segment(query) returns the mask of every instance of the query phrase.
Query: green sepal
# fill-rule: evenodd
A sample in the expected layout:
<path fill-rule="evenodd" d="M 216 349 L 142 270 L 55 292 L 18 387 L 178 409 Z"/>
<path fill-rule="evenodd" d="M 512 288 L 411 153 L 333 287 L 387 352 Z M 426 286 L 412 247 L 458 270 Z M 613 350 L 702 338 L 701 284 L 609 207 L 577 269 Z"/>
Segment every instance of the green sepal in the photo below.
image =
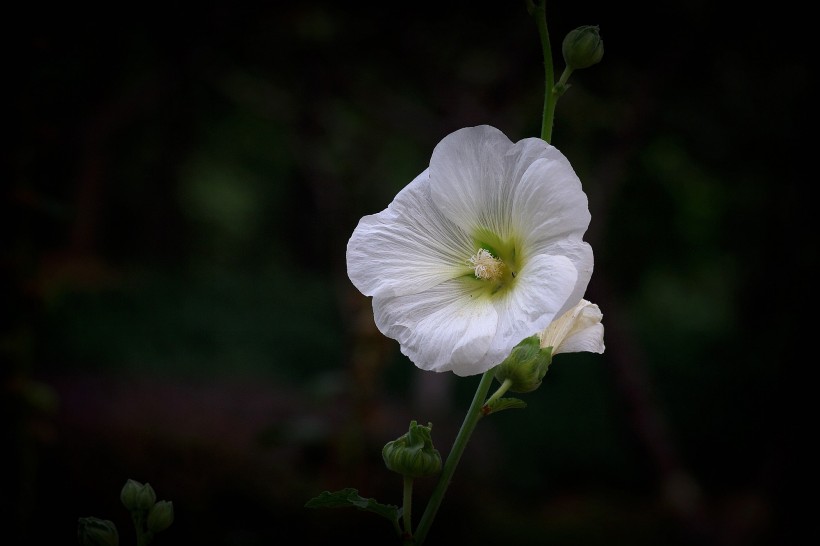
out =
<path fill-rule="evenodd" d="M 316 497 L 309 500 L 304 506 L 308 508 L 329 508 L 348 507 L 352 506 L 362 510 L 374 513 L 386 518 L 392 522 L 397 527 L 401 513 L 401 509 L 394 505 L 381 504 L 372 498 L 364 498 L 360 496 L 355 488 L 346 488 L 335 492 L 324 491 Z"/>
<path fill-rule="evenodd" d="M 408 432 L 393 441 L 387 442 L 382 451 L 383 460 L 388 469 L 410 478 L 419 478 L 439 473 L 442 467 L 442 461 L 439 451 L 434 448 L 431 436 L 432 422 L 426 426 L 420 425 L 414 419 L 410 424 Z"/>
<path fill-rule="evenodd" d="M 509 356 L 493 370 L 496 380 L 502 384 L 509 380 L 509 392 L 526 393 L 534 391 L 539 387 L 552 359 L 552 347 L 541 348 L 539 335 L 533 335 L 523 340 L 515 346 Z"/>
<path fill-rule="evenodd" d="M 501 398 L 490 401 L 485 407 L 484 415 L 487 415 L 508 409 L 522 409 L 527 407 L 527 403 L 522 400 L 515 398 Z"/>

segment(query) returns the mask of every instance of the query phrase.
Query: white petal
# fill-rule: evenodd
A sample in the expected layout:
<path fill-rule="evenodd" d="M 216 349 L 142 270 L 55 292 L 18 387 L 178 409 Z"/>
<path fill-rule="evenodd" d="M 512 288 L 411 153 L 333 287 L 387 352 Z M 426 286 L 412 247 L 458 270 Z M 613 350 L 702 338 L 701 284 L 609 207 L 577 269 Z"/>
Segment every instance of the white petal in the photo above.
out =
<path fill-rule="evenodd" d="M 589 327 L 566 338 L 556 353 L 590 352 L 600 354 L 604 352 L 605 346 L 603 339 L 604 333 L 604 328 L 603 324 L 599 323 Z"/>
<path fill-rule="evenodd" d="M 494 225 L 497 221 L 499 212 L 510 208 L 504 205 L 509 202 L 505 181 L 503 158 L 513 146 L 512 142 L 499 130 L 487 125 L 461 129 L 446 136 L 434 149 L 430 164 L 431 191 L 435 204 L 446 216 L 469 232 L 479 226 L 501 234 L 507 227 Z"/>
<path fill-rule="evenodd" d="M 578 274 L 575 287 L 558 311 L 559 317 L 583 297 L 593 271 L 594 259 L 591 246 L 583 241 L 583 236 L 588 227 L 590 220 L 587 197 L 583 191 L 580 181 L 566 158 L 555 147 L 547 146 L 541 157 L 532 162 L 523 173 L 514 193 L 511 213 L 512 229 L 523 236 L 521 247 L 526 262 L 528 254 L 545 254 L 566 256 L 571 260 Z M 525 139 L 515 145 L 523 150 L 531 150 L 527 156 L 531 156 L 538 151 L 539 145 L 528 141 L 541 139 Z"/>
<path fill-rule="evenodd" d="M 485 358 L 478 366 L 483 372 L 502 362 L 509 354 L 512 348 L 525 338 L 534 335 L 540 331 L 556 317 L 575 287 L 577 280 L 577 273 L 571 261 L 563 256 L 540 255 L 531 259 L 518 275 L 515 286 L 504 300 L 496 302 L 499 318 L 497 331 Z"/>
<path fill-rule="evenodd" d="M 515 230 L 523 235 L 525 248 L 537 252 L 550 243 L 564 239 L 581 240 L 590 222 L 587 197 L 582 188 L 581 183 L 569 163 L 561 155 L 560 159 L 538 159 L 524 172 L 514 197 L 512 213 Z"/>
<path fill-rule="evenodd" d="M 373 306 L 376 325 L 383 334 L 398 341 L 402 352 L 419 368 L 438 372 L 453 371 L 459 375 L 473 375 L 487 370 L 478 367 L 484 358 L 496 331 L 498 315 L 490 299 L 475 297 L 463 282 L 454 280 L 446 282 L 420 293 L 389 297 L 374 297 Z"/>
<path fill-rule="evenodd" d="M 541 334 L 541 347 L 553 347 L 553 355 L 562 353 L 583 352 L 603 353 L 605 349 L 603 338 L 604 330 L 602 322 L 602 314 L 598 306 L 586 300 L 581 300 L 580 302 L 549 325 Z"/>
<path fill-rule="evenodd" d="M 397 195 L 388 208 L 377 214 L 362 217 L 347 245 L 347 257 L 348 275 L 355 286 L 365 295 L 397 296 L 421 291 L 466 273 L 470 270 L 466 260 L 475 252 L 474 243 L 462 230 L 443 215 L 431 200 L 428 176 L 428 171 L 424 171 Z"/>
<path fill-rule="evenodd" d="M 570 309 L 584 296 L 593 272 L 594 263 L 594 259 L 592 247 L 588 243 L 580 241 L 565 240 L 560 242 L 549 244 L 541 251 L 550 254 L 559 255 L 567 257 L 573 264 L 577 272 L 577 277 L 575 286 L 573 290 L 562 307 L 557 311 L 557 316 L 560 316 Z"/>
<path fill-rule="evenodd" d="M 524 174 L 530 167 L 532 163 L 539 159 L 549 159 L 563 157 L 556 149 L 540 138 L 525 138 L 515 143 L 508 151 L 504 159 L 504 169 L 505 179 L 516 183 L 520 182 Z"/>

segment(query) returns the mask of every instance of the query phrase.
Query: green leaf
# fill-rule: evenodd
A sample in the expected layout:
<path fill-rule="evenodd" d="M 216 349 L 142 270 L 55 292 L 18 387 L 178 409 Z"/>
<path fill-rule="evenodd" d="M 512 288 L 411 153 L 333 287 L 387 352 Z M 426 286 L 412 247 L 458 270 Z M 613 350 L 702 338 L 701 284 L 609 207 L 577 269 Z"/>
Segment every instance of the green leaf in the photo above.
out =
<path fill-rule="evenodd" d="M 347 507 L 351 506 L 383 516 L 392 522 L 397 526 L 401 514 L 400 509 L 394 505 L 388 505 L 382 504 L 371 498 L 364 498 L 359 495 L 357 490 L 353 488 L 346 488 L 342 490 L 334 492 L 325 491 L 307 502 L 304 507 L 313 508 L 328 508 Z"/>
<path fill-rule="evenodd" d="M 522 400 L 515 398 L 499 398 L 487 404 L 488 409 L 485 413 L 485 415 L 508 409 L 519 409 L 527 407 L 527 404 Z"/>

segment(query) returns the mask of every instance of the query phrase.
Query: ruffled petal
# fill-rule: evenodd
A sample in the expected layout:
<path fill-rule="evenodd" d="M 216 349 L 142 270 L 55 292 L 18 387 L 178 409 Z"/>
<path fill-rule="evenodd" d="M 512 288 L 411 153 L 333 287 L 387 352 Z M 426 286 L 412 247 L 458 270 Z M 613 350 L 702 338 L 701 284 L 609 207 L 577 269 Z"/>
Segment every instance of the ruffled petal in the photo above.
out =
<path fill-rule="evenodd" d="M 577 273 L 577 277 L 574 289 L 570 294 L 564 304 L 558 311 L 556 316 L 560 316 L 570 309 L 584 296 L 593 272 L 594 264 L 594 259 L 592 247 L 587 243 L 582 241 L 568 240 L 562 240 L 564 241 L 554 242 L 542 249 L 542 252 L 551 255 L 559 255 L 568 258 L 573 264 Z"/>
<path fill-rule="evenodd" d="M 374 297 L 373 306 L 376 325 L 383 334 L 398 341 L 402 352 L 419 368 L 439 372 L 452 371 L 459 375 L 473 375 L 487 370 L 479 368 L 496 333 L 498 320 L 496 309 L 488 298 L 481 298 L 464 283 L 453 279 L 419 293 L 390 297 Z"/>
<path fill-rule="evenodd" d="M 525 254 L 542 254 L 566 256 L 571 260 L 578 274 L 575 287 L 558 312 L 559 316 L 576 304 L 584 295 L 593 271 L 594 259 L 592 247 L 582 240 L 590 221 L 587 196 L 583 191 L 580 181 L 566 158 L 555 148 L 550 146 L 545 152 L 545 156 L 534 161 L 523 173 L 512 203 L 513 229 L 523 237 L 521 248 Z"/>
<path fill-rule="evenodd" d="M 472 240 L 461 229 L 442 214 L 431 199 L 428 175 L 428 171 L 424 171 L 397 195 L 389 207 L 380 213 L 363 217 L 359 222 L 347 245 L 347 259 L 348 275 L 355 286 L 364 294 L 370 296 L 398 296 L 422 291 L 469 272 L 470 268 L 467 260 L 475 251 Z"/>
<path fill-rule="evenodd" d="M 517 278 L 515 287 L 501 300 L 495 302 L 499 317 L 497 331 L 484 359 L 476 365 L 481 373 L 501 363 L 510 353 L 513 347 L 526 338 L 538 333 L 555 318 L 576 285 L 577 273 L 571 261 L 563 256 L 540 255 L 533 258 L 521 271 Z"/>
<path fill-rule="evenodd" d="M 541 159 L 569 163 L 568 161 L 558 149 L 539 138 L 526 138 L 516 142 L 508 152 L 504 158 L 505 178 L 517 184 L 520 182 L 524 174 L 536 160 Z"/>
<path fill-rule="evenodd" d="M 590 220 L 587 197 L 582 188 L 581 183 L 568 161 L 560 155 L 560 158 L 538 159 L 525 171 L 515 193 L 512 207 L 513 229 L 524 237 L 523 244 L 525 249 L 530 252 L 540 253 L 549 245 L 557 241 L 567 239 L 580 241 L 588 227 Z"/>
<path fill-rule="evenodd" d="M 499 233 L 499 218 L 508 225 L 509 217 L 499 216 L 499 211 L 507 210 L 508 191 L 505 187 L 504 167 L 503 158 L 514 145 L 499 129 L 484 125 L 455 131 L 444 138 L 434 149 L 430 163 L 431 194 L 436 205 L 446 216 L 469 232 L 479 226 Z"/>

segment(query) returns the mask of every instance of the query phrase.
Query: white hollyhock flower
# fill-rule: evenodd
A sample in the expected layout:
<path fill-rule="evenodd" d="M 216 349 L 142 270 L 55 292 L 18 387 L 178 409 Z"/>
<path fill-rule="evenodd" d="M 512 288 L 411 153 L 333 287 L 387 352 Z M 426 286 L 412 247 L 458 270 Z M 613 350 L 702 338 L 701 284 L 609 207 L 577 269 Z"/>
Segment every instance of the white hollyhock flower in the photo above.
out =
<path fill-rule="evenodd" d="M 540 333 L 540 348 L 553 347 L 551 352 L 553 356 L 560 353 L 583 352 L 603 353 L 605 348 L 603 339 L 604 329 L 602 322 L 602 314 L 598 306 L 582 298 L 579 303 L 552 322 Z"/>
<path fill-rule="evenodd" d="M 434 149 L 429 167 L 401 191 L 384 211 L 361 218 L 347 245 L 348 277 L 363 294 L 371 297 L 376 325 L 383 334 L 398 341 L 402 352 L 420 368 L 466 376 L 485 372 L 503 361 L 518 343 L 540 331 L 582 299 L 593 270 L 593 250 L 582 239 L 590 220 L 587 198 L 569 161 L 555 148 L 538 138 L 529 138 L 513 143 L 495 127 L 481 126 L 457 130 L 443 139 Z"/>

